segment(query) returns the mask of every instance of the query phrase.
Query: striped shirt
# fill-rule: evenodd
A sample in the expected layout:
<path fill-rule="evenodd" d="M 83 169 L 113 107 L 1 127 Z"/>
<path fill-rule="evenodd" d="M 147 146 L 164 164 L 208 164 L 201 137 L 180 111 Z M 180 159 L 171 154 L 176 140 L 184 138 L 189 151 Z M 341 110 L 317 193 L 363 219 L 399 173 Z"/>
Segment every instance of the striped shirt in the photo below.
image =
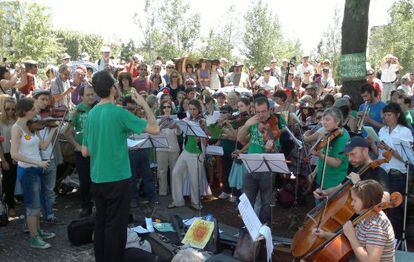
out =
<path fill-rule="evenodd" d="M 368 246 L 384 247 L 383 252 L 380 261 L 395 261 L 394 256 L 395 256 L 394 241 L 395 238 L 393 228 L 390 222 L 385 213 L 382 211 L 372 217 L 362 220 L 356 227 L 356 236 L 361 245 L 365 248 Z"/>

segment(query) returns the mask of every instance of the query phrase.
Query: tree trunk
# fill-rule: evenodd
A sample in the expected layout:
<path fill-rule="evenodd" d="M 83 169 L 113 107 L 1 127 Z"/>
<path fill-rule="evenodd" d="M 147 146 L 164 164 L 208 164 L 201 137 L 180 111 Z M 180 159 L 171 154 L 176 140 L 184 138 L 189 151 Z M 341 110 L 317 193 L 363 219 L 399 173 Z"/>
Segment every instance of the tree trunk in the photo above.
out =
<path fill-rule="evenodd" d="M 342 24 L 342 37 L 341 54 L 349 54 L 366 52 L 368 31 L 368 20 L 370 0 L 346 0 L 345 4 L 343 21 Z M 359 91 L 361 85 L 366 81 L 364 77 L 363 79 L 347 80 L 346 79 L 342 81 L 342 93 L 350 96 L 353 102 L 354 100 L 357 106 L 362 100 Z"/>

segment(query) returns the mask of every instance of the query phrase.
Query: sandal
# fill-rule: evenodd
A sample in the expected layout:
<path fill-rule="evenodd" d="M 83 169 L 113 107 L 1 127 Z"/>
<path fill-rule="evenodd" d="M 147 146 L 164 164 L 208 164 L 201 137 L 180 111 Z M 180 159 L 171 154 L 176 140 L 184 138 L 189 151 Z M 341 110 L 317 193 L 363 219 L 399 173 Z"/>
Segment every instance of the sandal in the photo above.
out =
<path fill-rule="evenodd" d="M 171 203 L 166 207 L 170 209 L 181 207 L 183 206 L 178 206 L 173 203 Z"/>

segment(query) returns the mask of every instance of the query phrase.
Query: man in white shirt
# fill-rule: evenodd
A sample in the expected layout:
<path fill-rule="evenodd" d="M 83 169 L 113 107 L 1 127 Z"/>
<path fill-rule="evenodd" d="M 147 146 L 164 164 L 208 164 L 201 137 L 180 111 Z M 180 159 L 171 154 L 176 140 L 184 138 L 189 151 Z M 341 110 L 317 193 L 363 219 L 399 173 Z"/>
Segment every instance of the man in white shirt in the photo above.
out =
<path fill-rule="evenodd" d="M 109 47 L 107 46 L 103 46 L 101 50 L 102 57 L 95 63 L 98 65 L 98 71 L 100 71 L 106 69 L 111 69 L 116 66 L 116 63 L 111 59 L 110 58 L 110 53 L 111 51 Z"/>
<path fill-rule="evenodd" d="M 307 71 L 309 71 L 312 76 L 314 72 L 314 68 L 309 62 L 309 55 L 305 54 L 302 58 L 302 62 L 297 68 L 297 73 L 300 74 L 302 79 L 304 78 L 304 72 Z"/>
<path fill-rule="evenodd" d="M 241 71 L 244 65 L 241 63 L 236 61 L 233 66 L 234 69 L 233 72 L 227 74 L 225 78 L 225 84 L 230 85 L 243 87 L 247 88 L 251 88 L 250 87 L 249 77 L 247 73 Z"/>
<path fill-rule="evenodd" d="M 395 90 L 396 86 L 395 82 L 397 78 L 396 72 L 400 70 L 400 65 L 397 57 L 396 57 L 391 54 L 387 54 L 384 58 L 382 63 L 381 66 L 381 80 L 383 84 L 383 88 L 381 94 L 381 99 L 383 102 L 387 102 L 390 98 L 391 91 Z"/>

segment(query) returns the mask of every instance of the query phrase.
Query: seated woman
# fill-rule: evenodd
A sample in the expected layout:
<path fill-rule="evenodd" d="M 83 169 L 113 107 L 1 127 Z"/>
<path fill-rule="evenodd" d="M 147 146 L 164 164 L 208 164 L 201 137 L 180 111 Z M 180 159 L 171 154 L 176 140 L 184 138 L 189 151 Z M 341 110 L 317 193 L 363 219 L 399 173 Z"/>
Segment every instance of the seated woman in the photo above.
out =
<path fill-rule="evenodd" d="M 36 113 L 34 106 L 34 101 L 31 99 L 23 98 L 18 101 L 16 105 L 16 114 L 18 118 L 16 122 L 12 127 L 11 134 L 11 157 L 18 162 L 17 174 L 22 186 L 25 210 L 26 210 L 27 222 L 30 233 L 29 245 L 33 248 L 45 249 L 50 247 L 51 245 L 43 240 L 53 238 L 56 234 L 46 232 L 40 229 L 40 213 L 41 205 L 40 186 L 41 176 L 46 168 L 50 166 L 50 160 L 42 160 L 40 154 L 40 149 L 45 150 L 50 143 L 55 133 L 56 129 L 54 127 L 44 141 L 38 134 L 29 130 L 27 123 L 29 120 L 33 119 Z"/>
<path fill-rule="evenodd" d="M 393 228 L 389 220 L 383 211 L 381 211 L 370 217 L 362 219 L 354 228 L 351 221 L 346 222 L 343 226 L 343 232 L 349 241 L 355 256 L 358 261 L 394 261 L 394 256 L 395 252 L 394 243 L 395 238 Z M 371 208 L 378 204 L 382 201 L 383 191 L 381 184 L 374 180 L 371 179 L 367 180 L 363 180 L 356 183 L 351 190 L 352 205 L 357 214 L 361 214 L 366 210 Z M 315 234 L 322 237 L 329 238 L 333 236 L 333 233 L 324 231 L 319 229 Z"/>

